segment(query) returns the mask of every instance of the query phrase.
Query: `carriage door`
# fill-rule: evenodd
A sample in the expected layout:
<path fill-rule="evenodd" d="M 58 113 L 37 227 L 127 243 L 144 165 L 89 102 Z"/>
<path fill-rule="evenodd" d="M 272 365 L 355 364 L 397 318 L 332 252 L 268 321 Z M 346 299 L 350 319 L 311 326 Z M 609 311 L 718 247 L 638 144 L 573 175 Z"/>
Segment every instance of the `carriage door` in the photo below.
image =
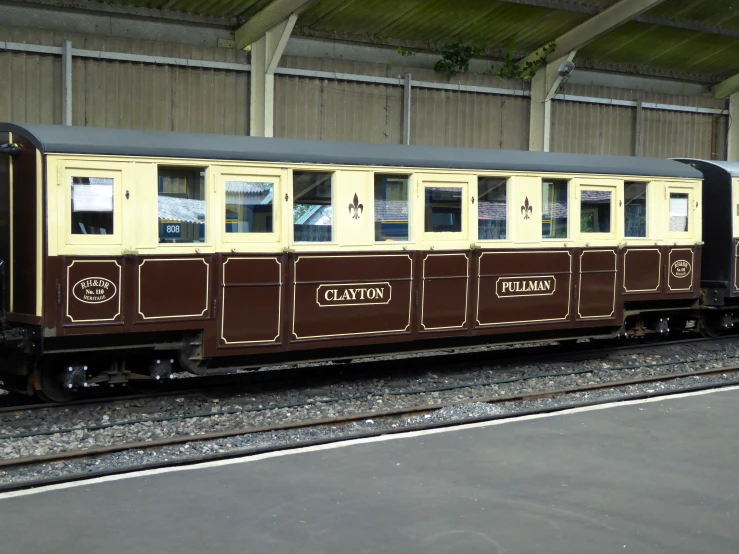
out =
<path fill-rule="evenodd" d="M 468 326 L 469 271 L 471 266 L 470 239 L 470 218 L 474 176 L 456 175 L 421 175 L 417 186 L 416 221 L 422 225 L 421 236 L 421 257 L 419 270 L 421 277 L 419 331 L 424 332 L 466 330 Z"/>
<path fill-rule="evenodd" d="M 606 179 L 577 182 L 575 210 L 579 210 L 579 235 L 576 267 L 578 271 L 576 283 L 577 297 L 577 306 L 576 315 L 578 320 L 606 320 L 613 319 L 617 316 L 616 289 L 616 281 L 618 264 L 617 241 L 618 231 L 616 227 L 618 221 L 617 212 L 622 201 L 618 196 L 619 189 L 615 180 Z"/>
<path fill-rule="evenodd" d="M 666 187 L 666 193 L 669 209 L 667 240 L 673 244 L 665 247 L 665 259 L 664 274 L 666 285 L 665 293 L 669 296 L 674 295 L 691 295 L 696 282 L 694 278 L 695 261 L 695 243 L 696 215 L 698 206 L 696 190 L 689 186 L 684 186 L 668 183 Z"/>
<path fill-rule="evenodd" d="M 258 172 L 235 168 L 221 168 L 216 175 L 216 190 L 219 198 L 217 203 L 222 216 L 216 219 L 223 226 L 218 250 L 229 254 L 223 254 L 220 271 L 221 297 L 221 326 L 218 343 L 220 348 L 234 348 L 277 344 L 281 343 L 280 312 L 283 306 L 283 289 L 285 266 L 281 243 L 282 230 L 281 201 L 283 176 L 281 171 L 264 169 Z"/>

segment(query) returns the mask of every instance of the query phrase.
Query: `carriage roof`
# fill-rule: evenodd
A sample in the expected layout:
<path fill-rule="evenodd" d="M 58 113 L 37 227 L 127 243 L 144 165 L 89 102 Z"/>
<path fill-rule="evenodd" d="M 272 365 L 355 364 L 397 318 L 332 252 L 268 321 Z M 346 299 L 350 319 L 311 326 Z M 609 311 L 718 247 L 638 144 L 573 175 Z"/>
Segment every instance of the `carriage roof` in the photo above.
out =
<path fill-rule="evenodd" d="M 703 175 L 693 167 L 673 160 L 654 158 L 500 150 L 492 149 L 340 142 L 242 136 L 50 125 L 0 123 L 0 132 L 11 132 L 26 138 L 44 154 L 78 154 L 264 162 L 449 169 L 480 171 L 514 171 L 543 173 L 600 174 L 700 179 Z"/>

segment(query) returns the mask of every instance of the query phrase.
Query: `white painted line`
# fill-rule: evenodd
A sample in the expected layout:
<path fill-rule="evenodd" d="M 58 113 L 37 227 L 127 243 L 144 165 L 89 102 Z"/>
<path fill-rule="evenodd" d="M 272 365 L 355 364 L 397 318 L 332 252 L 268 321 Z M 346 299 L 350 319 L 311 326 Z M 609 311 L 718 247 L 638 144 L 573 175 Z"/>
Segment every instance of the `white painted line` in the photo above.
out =
<path fill-rule="evenodd" d="M 211 468 L 259 461 L 267 459 L 341 448 L 357 445 L 395 440 L 495 426 L 510 423 L 540 419 L 629 406 L 667 401 L 722 392 L 739 391 L 739 386 L 727 387 L 638 400 L 616 401 L 610 403 L 564 410 L 551 413 L 529 415 L 476 423 L 462 424 L 456 426 L 379 436 L 370 438 L 352 439 L 334 443 L 241 457 L 232 459 L 201 463 L 186 466 L 146 470 L 119 475 L 96 478 L 0 494 L 0 500 L 37 494 L 45 492 L 79 487 L 102 483 L 177 472 Z"/>

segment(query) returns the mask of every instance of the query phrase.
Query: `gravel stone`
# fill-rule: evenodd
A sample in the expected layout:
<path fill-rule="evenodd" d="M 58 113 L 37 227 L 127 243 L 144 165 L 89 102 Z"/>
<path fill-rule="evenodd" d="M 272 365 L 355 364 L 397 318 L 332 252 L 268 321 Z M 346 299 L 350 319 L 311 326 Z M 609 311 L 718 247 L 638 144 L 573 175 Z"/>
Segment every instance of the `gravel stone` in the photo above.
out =
<path fill-rule="evenodd" d="M 214 440 L 195 440 L 163 447 L 137 447 L 110 454 L 0 469 L 0 484 L 26 482 L 44 478 L 85 474 L 95 471 L 142 466 L 155 461 L 193 459 L 203 455 L 238 451 L 389 430 L 403 429 L 421 424 L 441 424 L 610 399 L 617 400 L 651 391 L 676 392 L 692 386 L 725 386 L 739 381 L 738 374 L 687 377 L 674 380 L 549 396 L 533 400 L 513 400 L 489 405 L 481 400 L 651 377 L 663 377 L 691 371 L 735 366 L 739 357 L 739 339 L 664 345 L 592 354 L 588 359 L 566 362 L 526 361 L 526 349 L 522 348 L 520 362 L 503 364 L 478 363 L 465 367 L 445 366 L 441 355 L 431 356 L 426 369 L 367 375 L 337 376 L 335 381 L 298 388 L 283 387 L 279 389 L 232 393 L 222 391 L 33 410 L 20 410 L 0 415 L 0 451 L 4 460 L 77 451 L 105 446 L 134 445 L 215 432 L 232 432 L 351 416 L 362 418 L 348 423 L 316 425 L 312 427 L 247 433 Z M 401 416 L 383 417 L 375 412 L 418 410 Z"/>

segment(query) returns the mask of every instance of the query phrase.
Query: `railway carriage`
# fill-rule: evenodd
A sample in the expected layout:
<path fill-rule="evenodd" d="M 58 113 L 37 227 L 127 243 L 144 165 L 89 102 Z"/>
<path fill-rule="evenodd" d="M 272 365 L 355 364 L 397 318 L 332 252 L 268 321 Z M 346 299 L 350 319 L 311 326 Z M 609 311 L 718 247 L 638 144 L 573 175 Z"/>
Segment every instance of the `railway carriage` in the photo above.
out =
<path fill-rule="evenodd" d="M 53 126 L 1 124 L 0 129 L 0 258 L 3 262 L 2 373 L 3 386 L 61 400 L 85 385 L 125 382 L 138 374 L 165 378 L 175 367 L 201 375 L 227 367 L 259 366 L 271 362 L 358 357 L 371 354 L 522 340 L 657 333 L 694 319 L 700 295 L 701 173 L 689 165 L 672 160 L 331 142 Z"/>
<path fill-rule="evenodd" d="M 701 322 L 705 333 L 711 336 L 719 335 L 731 329 L 739 319 L 737 309 L 739 305 L 739 163 L 735 162 L 682 158 L 678 160 L 699 170 L 703 175 L 704 200 L 702 206 L 703 215 L 710 223 L 703 226 L 703 259 L 701 276 L 702 300 Z"/>

